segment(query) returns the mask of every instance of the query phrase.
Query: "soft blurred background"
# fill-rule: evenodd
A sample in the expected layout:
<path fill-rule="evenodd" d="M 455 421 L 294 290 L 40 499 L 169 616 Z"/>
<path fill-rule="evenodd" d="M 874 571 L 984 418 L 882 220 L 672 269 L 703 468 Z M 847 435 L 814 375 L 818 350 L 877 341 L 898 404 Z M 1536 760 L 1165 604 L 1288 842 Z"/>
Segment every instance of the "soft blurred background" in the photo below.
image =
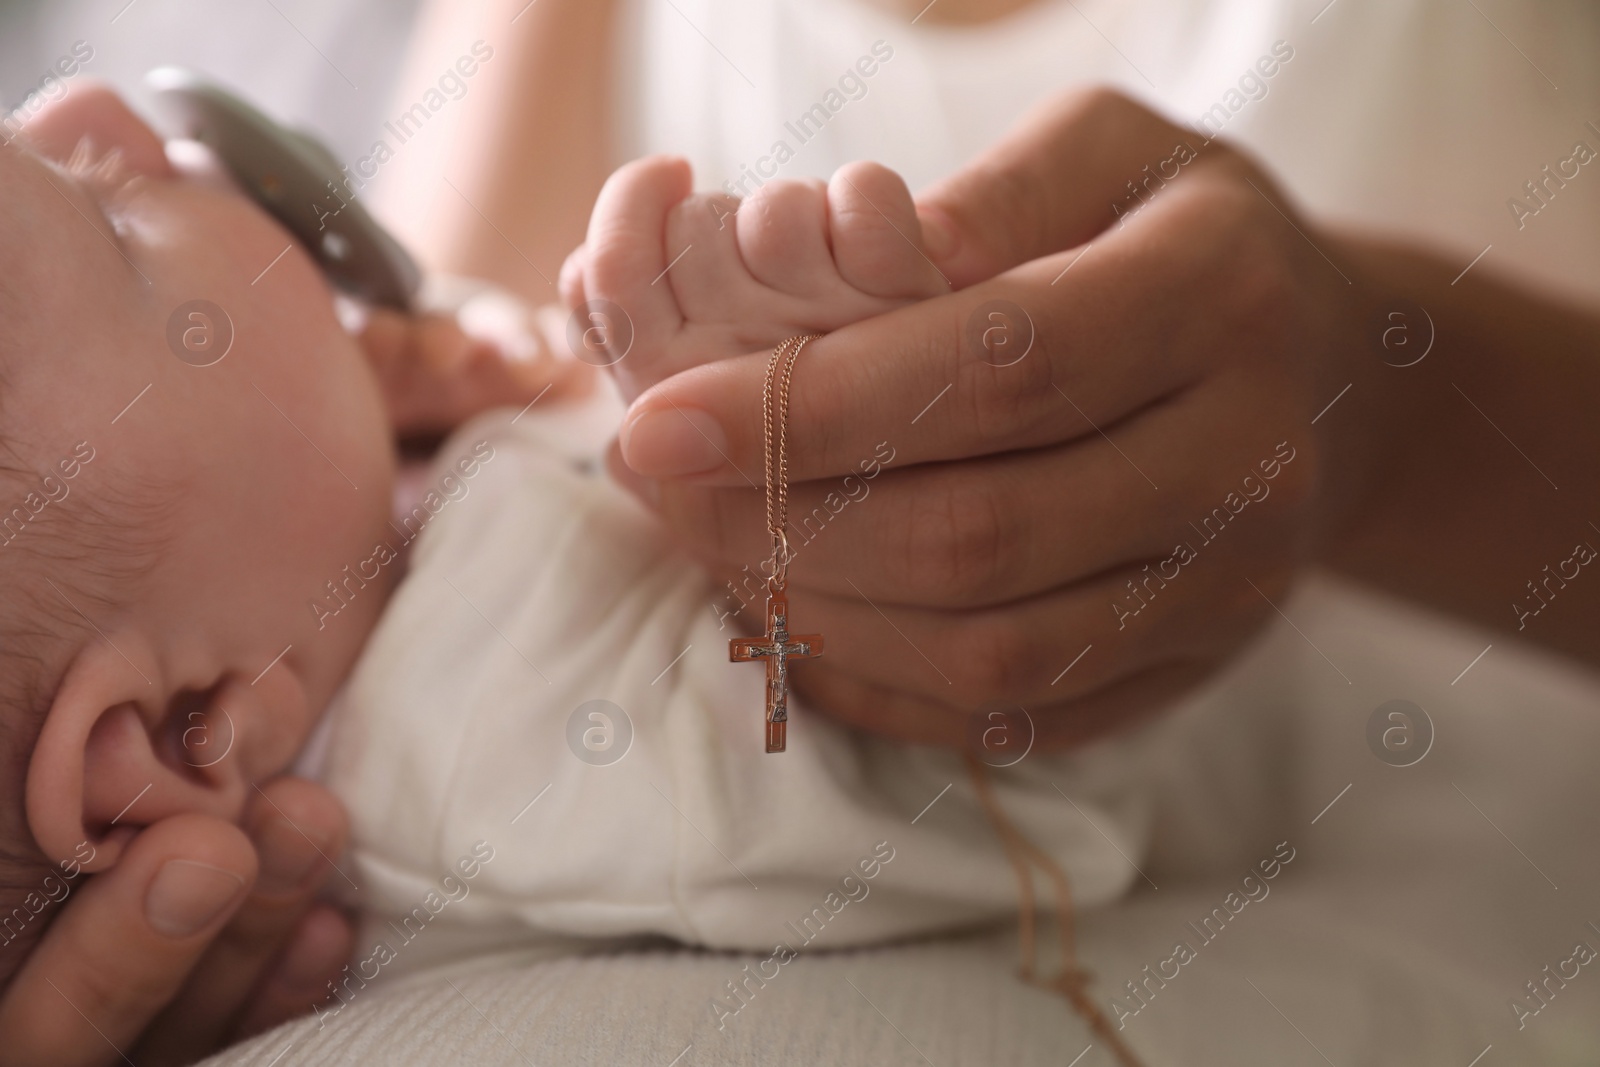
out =
<path fill-rule="evenodd" d="M 319 135 L 342 160 L 359 156 L 369 143 L 393 92 L 420 0 L 131 0 L 3 0 L 0 4 L 0 107 L 9 112 L 38 87 L 56 61 L 81 40 L 94 50 L 81 74 L 113 82 L 148 113 L 148 97 L 140 83 L 145 70 L 167 63 L 193 68 L 240 90 L 265 110 Z"/>
<path fill-rule="evenodd" d="M 1226 135 L 1262 159 L 1311 216 L 1421 239 L 1468 262 L 1493 243 L 1489 264 L 1518 272 L 1547 291 L 1592 300 L 1600 290 L 1600 246 L 1582 236 L 1600 231 L 1600 183 L 1587 178 L 1562 194 L 1562 221 L 1517 226 L 1506 205 L 1543 166 L 1562 160 L 1600 118 L 1599 7 L 1591 0 L 1252 0 L 1212 4 L 1165 0 L 1037 0 L 999 25 L 972 30 L 909 20 L 890 0 L 618 0 L 612 69 L 601 76 L 614 90 L 611 164 L 665 150 L 688 155 L 704 188 L 736 178 L 784 132 L 771 115 L 800 115 L 876 35 L 896 41 L 899 59 L 872 83 L 870 103 L 851 106 L 783 168 L 783 177 L 825 176 L 843 160 L 871 157 L 898 169 L 915 189 L 969 159 L 1008 128 L 1030 103 L 1064 86 L 1092 82 L 1113 85 L 1181 122 L 1196 123 L 1277 38 L 1293 49 L 1293 69 L 1227 123 Z M 487 18 L 485 0 L 438 2 L 430 23 L 417 22 L 425 0 L 0 0 L 0 108 L 19 104 L 81 40 L 94 51 L 82 74 L 111 81 L 149 115 L 143 72 L 162 63 L 188 66 L 223 82 L 274 116 L 319 135 L 342 161 L 368 153 L 383 127 L 476 38 L 504 46 L 507 28 Z M 437 261 L 437 246 L 424 218 L 446 228 L 481 225 L 462 195 L 481 205 L 479 189 L 452 128 L 482 108 L 476 94 L 435 122 L 363 196 L 425 263 Z M 499 282 L 544 298 L 554 273 L 583 230 L 576 215 L 560 248 L 543 248 L 529 235 L 512 232 L 518 251 L 489 242 L 504 261 Z M 963 40 L 983 55 L 1004 54 L 1007 62 L 973 61 Z M 765 72 L 748 84 L 741 69 Z M 442 187 L 446 171 L 461 193 Z"/>

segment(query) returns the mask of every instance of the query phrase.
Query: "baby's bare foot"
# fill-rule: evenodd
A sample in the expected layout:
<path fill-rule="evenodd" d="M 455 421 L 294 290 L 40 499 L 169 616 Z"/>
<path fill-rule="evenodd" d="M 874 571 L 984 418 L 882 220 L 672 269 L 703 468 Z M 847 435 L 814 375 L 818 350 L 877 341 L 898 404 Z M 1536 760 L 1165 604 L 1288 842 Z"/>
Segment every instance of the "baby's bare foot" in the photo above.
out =
<path fill-rule="evenodd" d="M 949 289 L 922 249 L 921 227 L 908 189 L 896 173 L 873 163 L 855 163 L 840 169 L 827 185 L 815 180 L 773 180 L 744 202 L 718 194 L 692 194 L 690 169 L 681 159 L 654 156 L 622 167 L 606 184 L 597 203 L 585 245 L 570 257 L 562 273 L 563 297 L 580 312 L 603 319 L 606 331 L 590 333 L 607 349 L 593 361 L 609 362 L 627 399 L 687 367 L 767 348 L 796 333 L 824 333 Z"/>

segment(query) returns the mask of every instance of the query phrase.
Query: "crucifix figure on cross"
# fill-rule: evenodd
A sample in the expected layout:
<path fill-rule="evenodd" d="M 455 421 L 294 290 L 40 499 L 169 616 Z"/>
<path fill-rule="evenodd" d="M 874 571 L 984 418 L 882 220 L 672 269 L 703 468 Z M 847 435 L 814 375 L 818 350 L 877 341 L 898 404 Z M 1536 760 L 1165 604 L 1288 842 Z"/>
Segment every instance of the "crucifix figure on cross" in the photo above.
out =
<path fill-rule="evenodd" d="M 790 635 L 787 628 L 787 599 L 781 592 L 773 592 L 768 599 L 766 635 L 759 637 L 730 639 L 730 662 L 752 662 L 759 659 L 766 661 L 766 752 L 784 752 L 786 744 L 788 665 L 790 659 L 816 658 L 822 654 L 823 640 L 821 635 Z"/>

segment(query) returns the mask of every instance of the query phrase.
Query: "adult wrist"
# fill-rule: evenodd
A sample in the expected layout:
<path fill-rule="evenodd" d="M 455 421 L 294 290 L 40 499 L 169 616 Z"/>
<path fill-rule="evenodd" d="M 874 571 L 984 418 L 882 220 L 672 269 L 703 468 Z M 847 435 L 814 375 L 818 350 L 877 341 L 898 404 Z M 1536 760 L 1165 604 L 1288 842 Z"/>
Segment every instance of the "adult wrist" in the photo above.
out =
<path fill-rule="evenodd" d="M 1370 524 L 1373 512 L 1405 476 L 1403 457 L 1411 454 L 1414 435 L 1429 421 L 1418 407 L 1424 402 L 1405 373 L 1428 356 L 1436 338 L 1429 310 L 1382 264 L 1386 253 L 1357 237 L 1321 231 L 1311 237 L 1337 265 L 1339 275 L 1325 286 L 1320 325 L 1324 336 L 1306 345 L 1314 360 L 1312 433 L 1321 458 L 1310 549 L 1310 561 L 1324 565 L 1341 554 L 1349 540 Z"/>

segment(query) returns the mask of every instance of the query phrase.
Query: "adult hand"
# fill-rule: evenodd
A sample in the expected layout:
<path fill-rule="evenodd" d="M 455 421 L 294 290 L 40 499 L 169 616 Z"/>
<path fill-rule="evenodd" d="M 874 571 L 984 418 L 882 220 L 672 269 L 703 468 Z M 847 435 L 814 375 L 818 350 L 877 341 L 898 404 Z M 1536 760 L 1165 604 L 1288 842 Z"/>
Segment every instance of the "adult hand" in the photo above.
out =
<path fill-rule="evenodd" d="M 864 728 L 909 739 L 960 745 L 975 709 L 1020 705 L 1030 711 L 1041 746 L 1075 743 L 1152 709 L 1211 672 L 1267 620 L 1321 531 L 1334 527 L 1360 490 L 1376 443 L 1332 439 L 1338 419 L 1314 420 L 1360 370 L 1366 314 L 1363 290 L 1324 253 L 1339 255 L 1251 161 L 1106 90 L 1063 98 L 969 168 L 918 199 L 929 249 L 954 292 L 838 331 L 808 346 L 794 374 L 790 426 L 791 614 L 798 628 L 827 636 L 827 656 L 795 673 L 814 707 Z M 621 429 L 617 475 L 653 503 L 681 542 L 733 585 L 720 590 L 743 629 L 763 620 L 760 562 L 771 552 L 763 515 L 761 404 L 766 352 L 685 371 L 638 398 Z"/>
<path fill-rule="evenodd" d="M 176 816 L 142 830 L 115 867 L 76 885 L 41 941 L 0 998 L 0 1066 L 98 1067 L 130 1061 L 149 1066 L 191 1063 L 227 1042 L 306 1012 L 326 997 L 326 987 L 347 961 L 353 936 L 347 919 L 313 897 L 329 876 L 328 862 L 342 851 L 348 828 L 343 810 L 325 789 L 303 780 L 283 778 L 263 788 L 242 829 L 228 822 L 195 815 Z"/>

